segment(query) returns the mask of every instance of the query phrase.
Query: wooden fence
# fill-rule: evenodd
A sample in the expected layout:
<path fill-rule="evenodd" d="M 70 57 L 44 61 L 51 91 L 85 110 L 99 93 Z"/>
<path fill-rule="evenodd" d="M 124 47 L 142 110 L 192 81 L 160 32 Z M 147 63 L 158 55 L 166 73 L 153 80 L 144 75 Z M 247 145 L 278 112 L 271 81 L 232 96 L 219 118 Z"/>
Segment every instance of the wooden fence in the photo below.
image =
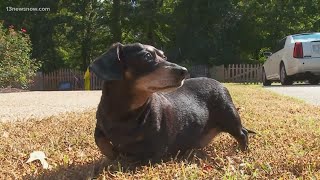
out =
<path fill-rule="evenodd" d="M 209 67 L 204 65 L 200 65 L 192 67 L 189 70 L 192 75 L 191 77 L 210 77 L 222 82 L 248 83 L 257 83 L 261 82 L 262 64 L 256 64 L 254 65 L 250 64 L 231 64 L 226 66 L 219 66 Z M 61 89 L 70 90 L 84 90 L 84 72 L 76 70 L 66 69 L 61 69 L 56 71 L 48 73 L 38 73 L 34 80 L 34 84 L 31 90 L 63 90 Z M 98 90 L 102 89 L 103 81 L 98 78 L 94 73 L 90 73 L 90 90 Z"/>
<path fill-rule="evenodd" d="M 61 69 L 48 73 L 37 73 L 37 75 L 34 79 L 34 85 L 32 86 L 32 90 L 84 90 L 84 72 L 76 70 L 68 69 Z M 90 73 L 90 89 L 93 90 L 98 90 L 102 88 L 103 81 L 96 77 L 94 73 Z"/>
<path fill-rule="evenodd" d="M 261 82 L 262 78 L 262 64 L 230 64 L 230 65 L 223 66 L 225 65 L 218 66 L 214 66 L 210 67 L 203 65 L 198 65 L 190 68 L 189 71 L 191 75 L 191 77 L 210 77 L 222 82 L 246 83 L 257 83 Z"/>
<path fill-rule="evenodd" d="M 262 64 L 230 64 L 225 68 L 224 81 L 225 82 L 245 83 L 257 83 L 261 82 L 262 76 Z"/>
<path fill-rule="evenodd" d="M 101 90 L 103 86 L 103 80 L 99 79 L 95 74 L 91 72 L 90 75 L 90 90 Z"/>
<path fill-rule="evenodd" d="M 43 74 L 43 90 L 58 90 L 60 85 L 61 86 L 64 83 L 69 83 L 70 89 L 75 90 L 76 90 L 80 89 L 81 85 L 81 81 L 78 80 L 83 78 L 83 72 L 75 70 L 67 69 L 59 69 L 61 70 L 54 71 L 49 73 Z M 66 87 L 65 87 L 66 89 L 68 88 Z M 67 86 L 69 85 L 64 85 Z"/>
<path fill-rule="evenodd" d="M 209 75 L 209 67 L 206 65 L 197 65 L 193 66 L 189 69 L 188 70 L 190 74 L 190 77 L 194 78 L 195 77 L 208 77 Z"/>

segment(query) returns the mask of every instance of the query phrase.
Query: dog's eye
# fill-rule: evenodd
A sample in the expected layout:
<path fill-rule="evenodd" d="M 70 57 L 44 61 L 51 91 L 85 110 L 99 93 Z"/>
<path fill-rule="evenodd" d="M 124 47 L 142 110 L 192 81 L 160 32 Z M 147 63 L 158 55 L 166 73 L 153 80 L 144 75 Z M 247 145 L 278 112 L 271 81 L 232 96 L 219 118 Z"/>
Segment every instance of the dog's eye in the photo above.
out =
<path fill-rule="evenodd" d="M 162 57 L 164 58 L 162 59 L 167 60 L 167 57 L 165 56 Z"/>
<path fill-rule="evenodd" d="M 144 59 L 147 61 L 152 61 L 153 60 L 153 56 L 149 53 L 148 53 L 144 55 Z"/>

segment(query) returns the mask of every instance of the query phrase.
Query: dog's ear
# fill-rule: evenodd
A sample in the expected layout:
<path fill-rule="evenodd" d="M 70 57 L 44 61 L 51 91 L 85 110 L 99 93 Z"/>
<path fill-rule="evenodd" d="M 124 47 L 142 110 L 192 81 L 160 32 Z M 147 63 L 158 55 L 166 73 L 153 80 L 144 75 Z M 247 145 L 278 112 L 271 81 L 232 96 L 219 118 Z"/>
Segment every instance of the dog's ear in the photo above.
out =
<path fill-rule="evenodd" d="M 99 57 L 94 60 L 89 67 L 91 71 L 95 73 L 98 77 L 104 80 L 122 80 L 123 78 L 123 72 L 120 61 L 120 54 L 122 50 L 123 45 L 120 43 L 116 43 L 111 46 L 111 47 L 107 52 L 103 54 Z"/>

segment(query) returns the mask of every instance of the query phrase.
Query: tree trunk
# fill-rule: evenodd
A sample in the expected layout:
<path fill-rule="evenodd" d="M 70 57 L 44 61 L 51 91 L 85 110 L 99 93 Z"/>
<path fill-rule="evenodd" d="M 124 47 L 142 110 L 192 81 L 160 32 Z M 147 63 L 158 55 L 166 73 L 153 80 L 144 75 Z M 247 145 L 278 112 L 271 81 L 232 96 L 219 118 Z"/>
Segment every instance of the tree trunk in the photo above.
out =
<path fill-rule="evenodd" d="M 81 52 L 82 60 L 83 60 L 81 69 L 84 71 L 85 71 L 90 63 L 91 53 L 91 43 L 92 39 L 91 38 L 91 34 L 90 30 L 91 28 L 91 24 L 88 24 L 86 28 L 85 33 L 82 44 L 82 54 Z"/>
<path fill-rule="evenodd" d="M 122 38 L 121 24 L 121 20 L 120 7 L 121 0 L 113 0 L 111 16 L 111 27 L 110 27 L 112 35 L 113 35 L 113 39 L 114 43 L 117 42 L 121 42 Z"/>

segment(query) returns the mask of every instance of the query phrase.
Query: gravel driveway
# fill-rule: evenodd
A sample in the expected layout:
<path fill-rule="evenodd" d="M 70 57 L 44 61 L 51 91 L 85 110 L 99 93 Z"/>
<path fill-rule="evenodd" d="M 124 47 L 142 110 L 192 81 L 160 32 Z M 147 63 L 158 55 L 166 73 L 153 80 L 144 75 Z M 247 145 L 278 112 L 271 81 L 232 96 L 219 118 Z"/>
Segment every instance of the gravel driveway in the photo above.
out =
<path fill-rule="evenodd" d="M 308 103 L 316 105 L 320 105 L 320 85 L 296 84 L 297 85 L 288 86 L 274 85 L 266 87 L 264 87 L 264 88 L 275 92 L 280 94 L 290 96 L 301 99 L 307 102 Z"/>
<path fill-rule="evenodd" d="M 82 111 L 90 109 L 97 108 L 101 95 L 101 91 L 37 91 L 31 92 L 7 93 L 0 93 L 0 122 L 9 121 L 23 120 L 33 118 L 39 118 L 46 117 L 59 114 L 59 113 L 72 112 Z"/>

